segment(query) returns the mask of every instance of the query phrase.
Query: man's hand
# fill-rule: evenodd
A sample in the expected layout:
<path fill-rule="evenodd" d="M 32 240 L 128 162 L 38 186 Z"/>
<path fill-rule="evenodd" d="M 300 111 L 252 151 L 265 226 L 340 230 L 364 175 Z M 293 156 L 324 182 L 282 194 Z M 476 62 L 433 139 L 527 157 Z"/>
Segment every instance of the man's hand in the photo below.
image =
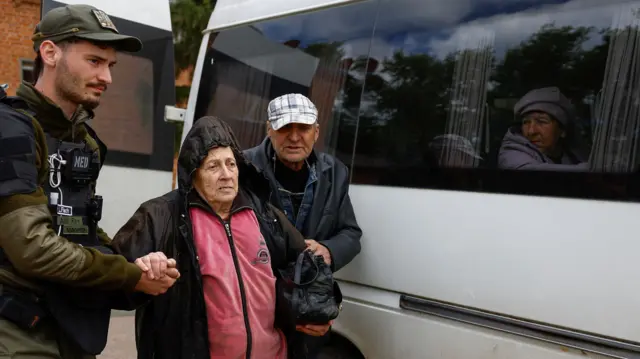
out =
<path fill-rule="evenodd" d="M 296 325 L 296 330 L 312 336 L 322 336 L 326 334 L 329 330 L 333 322 L 334 321 L 330 321 L 330 322 L 324 325 L 314 325 L 310 324 L 304 325 Z"/>
<path fill-rule="evenodd" d="M 311 251 L 316 255 L 322 255 L 326 264 L 331 265 L 331 255 L 328 249 L 324 246 L 316 241 L 311 239 L 308 239 L 304 241 L 307 246 L 307 250 L 308 249 Z"/>
<path fill-rule="evenodd" d="M 134 263 L 144 272 L 148 275 L 151 280 L 164 278 L 163 277 L 167 274 L 167 270 L 171 268 L 175 269 L 177 264 L 175 260 L 167 258 L 164 253 L 160 252 L 154 252 L 142 257 L 136 259 Z M 175 276 L 172 278 L 176 278 Z"/>
<path fill-rule="evenodd" d="M 150 279 L 148 275 L 142 274 L 141 278 L 137 284 L 135 288 L 136 291 L 143 292 L 147 294 L 155 296 L 166 293 L 169 288 L 174 285 L 175 281 L 179 278 L 179 272 L 174 268 L 171 269 L 176 272 L 169 271 L 163 278 L 153 279 L 155 280 Z M 172 277 L 172 274 L 177 274 L 176 278 Z"/>

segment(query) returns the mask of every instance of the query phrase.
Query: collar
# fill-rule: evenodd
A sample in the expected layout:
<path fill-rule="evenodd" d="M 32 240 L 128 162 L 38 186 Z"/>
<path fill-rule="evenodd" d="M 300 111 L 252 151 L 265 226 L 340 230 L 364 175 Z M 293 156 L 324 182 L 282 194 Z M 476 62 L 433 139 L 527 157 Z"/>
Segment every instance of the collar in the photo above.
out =
<path fill-rule="evenodd" d="M 62 109 L 51 100 L 39 91 L 30 83 L 23 82 L 17 90 L 17 95 L 24 100 L 35 113 L 36 118 L 43 128 L 44 131 L 61 140 L 72 140 L 76 142 L 83 139 L 87 134 L 86 127 L 81 125 L 94 117 L 93 111 L 85 109 L 80 104 L 70 119 L 66 117 Z"/>
<path fill-rule="evenodd" d="M 192 188 L 187 198 L 189 207 L 197 207 L 205 210 L 212 214 L 217 215 L 209 204 L 202 197 L 195 188 Z M 250 202 L 248 196 L 242 188 L 240 188 L 238 194 L 234 200 L 232 206 L 230 214 L 232 215 L 242 209 L 249 207 L 251 208 Z"/>

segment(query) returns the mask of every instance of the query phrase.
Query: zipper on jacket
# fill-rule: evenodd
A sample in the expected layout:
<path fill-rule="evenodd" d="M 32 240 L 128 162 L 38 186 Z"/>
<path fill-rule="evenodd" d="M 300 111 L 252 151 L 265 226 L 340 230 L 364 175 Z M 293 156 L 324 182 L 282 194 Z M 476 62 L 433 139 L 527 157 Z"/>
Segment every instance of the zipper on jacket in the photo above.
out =
<path fill-rule="evenodd" d="M 191 220 L 188 209 L 188 204 L 185 203 L 184 213 L 181 214 L 181 225 L 179 225 L 179 232 L 187 248 L 196 279 L 197 284 L 196 285 L 201 301 L 199 301 L 200 305 L 201 314 L 204 313 L 205 322 L 206 324 L 206 305 L 204 299 L 204 290 L 201 270 L 195 247 L 192 242 L 189 241 L 185 235 L 180 229 L 181 226 L 184 225 L 187 237 L 193 239 L 194 234 L 191 225 Z M 210 344 L 208 340 L 208 329 L 206 325 L 203 326 L 204 335 L 207 353 L 208 353 Z"/>
<path fill-rule="evenodd" d="M 232 238 L 232 234 L 230 228 L 230 220 L 228 221 L 223 221 L 223 222 L 230 247 L 235 268 L 238 279 L 244 318 L 245 325 L 247 337 L 247 347 L 246 358 L 250 359 L 251 355 L 252 347 L 252 339 L 250 326 L 247 308 L 247 303 L 245 289 L 243 280 L 239 264 L 237 257 L 235 246 Z"/>

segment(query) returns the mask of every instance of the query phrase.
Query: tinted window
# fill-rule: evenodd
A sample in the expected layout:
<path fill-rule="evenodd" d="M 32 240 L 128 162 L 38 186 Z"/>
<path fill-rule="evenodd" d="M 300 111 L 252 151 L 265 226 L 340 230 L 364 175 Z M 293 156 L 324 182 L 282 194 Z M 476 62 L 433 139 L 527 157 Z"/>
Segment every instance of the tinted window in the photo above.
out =
<path fill-rule="evenodd" d="M 288 93 L 300 93 L 310 98 L 315 104 L 319 111 L 320 136 L 315 148 L 335 155 L 348 165 L 351 161 L 361 95 L 377 3 L 365 2 L 352 5 L 260 23 L 212 34 L 198 94 L 195 119 L 208 115 L 216 115 L 230 123 L 244 148 L 255 146 L 263 140 L 266 134 L 267 104 L 276 97 Z M 351 22 L 355 26 L 343 27 L 346 22 Z"/>
<path fill-rule="evenodd" d="M 361 101 L 353 181 L 357 183 L 512 193 L 623 199 L 639 197 L 637 189 L 640 88 L 638 84 L 639 2 L 574 0 L 522 1 L 492 0 L 438 2 L 407 0 L 384 0 L 381 5 L 373 37 L 369 70 Z M 346 28 L 353 23 L 346 21 L 341 25 Z M 356 102 L 347 95 L 347 102 Z"/>
<path fill-rule="evenodd" d="M 120 53 L 118 57 L 118 62 L 112 71 L 113 83 L 105 93 L 102 99 L 102 105 L 95 110 L 96 118 L 92 125 L 105 143 L 113 150 L 149 155 L 153 154 L 153 125 L 154 105 L 153 101 L 154 85 L 153 62 L 149 59 L 137 57 L 128 54 Z M 105 104 L 119 104 L 116 106 L 105 106 Z"/>
<path fill-rule="evenodd" d="M 21 74 L 21 80 L 24 81 L 31 83 L 34 83 L 35 78 L 34 69 L 34 61 L 32 60 L 22 59 L 20 60 Z"/>

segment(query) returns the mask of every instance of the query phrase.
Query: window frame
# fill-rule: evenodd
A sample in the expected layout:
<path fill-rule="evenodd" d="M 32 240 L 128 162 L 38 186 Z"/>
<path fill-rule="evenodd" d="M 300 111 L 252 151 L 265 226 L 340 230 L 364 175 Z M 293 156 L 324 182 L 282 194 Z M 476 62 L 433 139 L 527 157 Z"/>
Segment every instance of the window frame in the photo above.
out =
<path fill-rule="evenodd" d="M 33 78 L 35 78 L 35 60 L 33 59 L 23 58 L 19 58 L 20 74 L 20 81 L 22 82 L 26 81 L 24 76 L 24 72 L 27 71 L 31 71 L 33 74 Z M 25 69 L 29 67 L 31 68 L 29 69 Z"/>

